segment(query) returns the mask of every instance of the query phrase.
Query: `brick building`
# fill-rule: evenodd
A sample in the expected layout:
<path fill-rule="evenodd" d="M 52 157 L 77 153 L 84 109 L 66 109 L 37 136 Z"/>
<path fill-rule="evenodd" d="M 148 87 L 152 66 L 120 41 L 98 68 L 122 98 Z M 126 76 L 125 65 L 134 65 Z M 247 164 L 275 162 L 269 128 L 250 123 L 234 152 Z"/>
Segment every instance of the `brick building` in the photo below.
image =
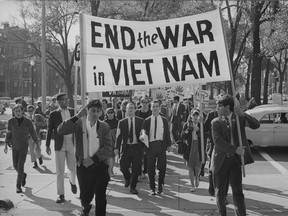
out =
<path fill-rule="evenodd" d="M 21 96 L 27 96 L 32 97 L 32 91 L 35 99 L 41 95 L 41 59 L 35 60 L 32 66 L 30 62 L 34 55 L 32 50 L 28 43 L 16 37 L 15 35 L 21 35 L 24 30 L 16 26 L 10 27 L 8 23 L 4 23 L 2 28 L 0 28 L 0 96 L 5 96 L 13 98 Z M 46 79 L 47 83 L 47 96 L 52 96 L 56 94 L 60 91 L 65 91 L 65 84 L 63 80 L 55 70 L 46 63 L 47 77 Z M 54 45 L 50 40 L 47 40 L 46 46 L 48 50 L 53 52 L 58 59 L 61 59 L 61 52 L 59 47 Z M 33 84 L 33 91 L 32 90 L 32 82 Z"/>

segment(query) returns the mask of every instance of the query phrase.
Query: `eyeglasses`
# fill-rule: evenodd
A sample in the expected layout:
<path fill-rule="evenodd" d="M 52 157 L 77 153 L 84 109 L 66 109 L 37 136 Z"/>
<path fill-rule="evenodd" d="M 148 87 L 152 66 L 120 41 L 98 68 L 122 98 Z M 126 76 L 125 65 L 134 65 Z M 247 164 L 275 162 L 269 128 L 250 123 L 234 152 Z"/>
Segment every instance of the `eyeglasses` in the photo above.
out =
<path fill-rule="evenodd" d="M 64 98 L 59 99 L 61 100 L 68 100 L 70 98 L 66 97 Z"/>
<path fill-rule="evenodd" d="M 107 114 L 114 114 L 114 112 L 107 112 Z"/>

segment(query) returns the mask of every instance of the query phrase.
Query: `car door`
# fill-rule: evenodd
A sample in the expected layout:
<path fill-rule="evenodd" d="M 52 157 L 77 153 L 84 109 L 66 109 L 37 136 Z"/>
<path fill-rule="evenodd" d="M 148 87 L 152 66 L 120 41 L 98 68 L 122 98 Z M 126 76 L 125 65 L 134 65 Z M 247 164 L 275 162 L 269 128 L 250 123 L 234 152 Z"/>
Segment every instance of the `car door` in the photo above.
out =
<path fill-rule="evenodd" d="M 274 125 L 274 146 L 288 146 L 288 125 L 287 121 L 285 121 L 277 120 L 275 124 Z M 280 113 L 276 115 L 278 116 L 282 115 Z M 288 113 L 286 113 L 286 116 L 288 116 Z"/>
<path fill-rule="evenodd" d="M 265 114 L 260 120 L 260 128 L 259 128 L 256 130 L 254 130 L 255 134 L 254 135 L 254 140 L 255 138 L 253 145 L 256 146 L 273 146 L 274 144 L 274 134 L 273 130 L 274 126 L 274 117 L 273 113 L 267 113 L 269 114 Z"/>

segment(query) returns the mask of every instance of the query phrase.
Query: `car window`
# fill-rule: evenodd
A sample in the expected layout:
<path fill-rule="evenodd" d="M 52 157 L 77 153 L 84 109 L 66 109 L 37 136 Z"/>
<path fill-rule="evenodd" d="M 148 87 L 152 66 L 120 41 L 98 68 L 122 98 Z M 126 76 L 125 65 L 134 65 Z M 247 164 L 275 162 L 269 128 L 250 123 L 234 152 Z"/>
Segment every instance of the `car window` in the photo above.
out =
<path fill-rule="evenodd" d="M 288 113 L 278 113 L 276 118 L 275 123 L 284 123 L 284 124 L 288 123 L 288 118 L 287 120 L 288 116 Z"/>
<path fill-rule="evenodd" d="M 270 113 L 272 114 L 267 114 L 262 117 L 259 122 L 261 123 L 259 124 L 263 123 L 268 124 L 273 124 L 274 120 L 274 115 L 276 114 Z"/>

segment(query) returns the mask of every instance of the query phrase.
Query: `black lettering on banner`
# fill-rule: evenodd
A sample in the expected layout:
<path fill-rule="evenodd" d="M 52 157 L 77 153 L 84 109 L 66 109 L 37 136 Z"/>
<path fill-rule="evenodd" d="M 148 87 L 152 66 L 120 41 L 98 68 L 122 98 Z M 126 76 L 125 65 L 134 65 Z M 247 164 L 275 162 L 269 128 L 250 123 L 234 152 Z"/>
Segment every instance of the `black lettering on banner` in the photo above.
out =
<path fill-rule="evenodd" d="M 138 60 L 132 60 L 130 61 L 131 67 L 131 73 L 133 81 L 133 85 L 145 85 L 145 81 L 138 81 L 136 77 L 137 74 L 141 74 L 141 70 L 138 69 L 138 71 L 135 67 L 136 64 L 141 64 L 141 60 L 137 59 Z"/>
<path fill-rule="evenodd" d="M 128 86 L 129 86 L 129 78 L 128 74 L 127 61 L 125 58 L 123 61 L 124 67 L 124 71 L 125 81 L 125 85 Z"/>
<path fill-rule="evenodd" d="M 146 67 L 147 75 L 149 84 L 153 84 L 152 78 L 151 74 L 150 63 L 153 63 L 153 59 L 145 59 L 141 61 L 143 62 L 141 63 L 144 63 Z"/>
<path fill-rule="evenodd" d="M 181 81 L 185 81 L 185 79 L 186 75 L 190 75 L 190 74 L 194 76 L 194 79 L 199 79 L 199 78 L 198 74 L 197 74 L 193 64 L 189 55 L 184 55 L 183 57 L 182 70 L 181 77 Z M 189 65 L 190 69 L 191 70 L 187 69 L 187 64 Z"/>
<path fill-rule="evenodd" d="M 125 26 L 121 26 L 121 34 L 123 49 L 126 50 L 131 50 L 135 48 L 135 38 L 133 30 L 130 28 Z M 130 43 L 128 46 L 127 43 L 125 35 L 125 32 L 127 32 L 130 36 Z"/>
<path fill-rule="evenodd" d="M 105 36 L 106 44 L 107 48 L 111 48 L 110 41 L 111 41 L 115 49 L 119 49 L 118 38 L 117 26 L 115 25 L 113 25 L 113 32 L 111 29 L 109 24 L 105 24 Z"/>
<path fill-rule="evenodd" d="M 167 57 L 162 58 L 163 69 L 166 83 L 170 83 L 170 80 L 168 74 L 168 69 L 169 71 L 173 77 L 175 81 L 179 81 L 180 80 L 179 77 L 178 66 L 176 56 L 173 56 L 172 59 L 173 63 L 173 67 L 170 63 Z"/>
<path fill-rule="evenodd" d="M 199 41 L 192 28 L 190 24 L 191 23 L 185 23 L 184 26 L 183 33 L 183 37 L 182 46 L 186 46 L 186 43 L 189 41 L 194 41 L 195 44 L 199 44 Z"/>
<path fill-rule="evenodd" d="M 115 85 L 119 85 L 120 73 L 121 65 L 121 61 L 122 63 L 121 58 L 119 61 L 118 59 L 117 68 L 115 66 L 114 59 L 112 58 L 110 58 L 108 59 L 112 73 L 114 79 Z"/>
<path fill-rule="evenodd" d="M 162 33 L 160 28 L 158 26 L 156 29 L 158 33 L 159 37 L 164 48 L 164 49 L 168 49 L 169 47 L 169 41 L 171 41 L 174 47 L 177 47 L 178 41 L 179 29 L 179 25 L 175 25 L 175 33 L 173 34 L 170 26 L 166 26 L 166 30 L 164 34 L 165 35 L 165 39 Z"/>
<path fill-rule="evenodd" d="M 203 20 L 199 21 L 196 21 L 200 40 L 201 43 L 204 43 L 204 37 L 202 36 L 207 35 L 210 41 L 214 41 L 214 37 L 212 32 L 211 31 L 212 27 L 212 23 L 208 20 Z M 206 27 L 203 29 L 200 27 L 202 26 L 204 25 Z"/>
<path fill-rule="evenodd" d="M 75 47 L 74 55 L 76 63 L 77 62 L 81 61 L 80 60 L 80 42 L 78 42 Z"/>
<path fill-rule="evenodd" d="M 97 78 L 97 72 L 94 70 L 96 70 L 96 66 L 93 66 L 93 70 L 96 72 L 93 72 L 94 85 L 97 86 L 97 85 L 101 85 L 105 86 L 105 77 L 104 72 L 98 72 L 98 81 Z"/>
<path fill-rule="evenodd" d="M 216 50 L 214 50 L 210 52 L 210 58 L 209 65 L 207 62 L 205 58 L 202 53 L 198 53 L 197 56 L 198 66 L 199 70 L 200 78 L 204 78 L 203 67 L 204 64 L 205 68 L 210 76 L 211 77 L 212 77 L 213 67 L 215 65 L 216 76 L 219 76 L 220 74 L 218 58 Z"/>
<path fill-rule="evenodd" d="M 102 26 L 101 23 L 96 22 L 92 21 L 91 22 L 91 46 L 94 47 L 102 48 L 103 46 L 103 44 L 101 43 L 97 43 L 96 41 L 96 37 L 101 37 L 101 35 L 98 31 L 97 33 L 95 29 L 96 27 L 100 27 Z"/>

